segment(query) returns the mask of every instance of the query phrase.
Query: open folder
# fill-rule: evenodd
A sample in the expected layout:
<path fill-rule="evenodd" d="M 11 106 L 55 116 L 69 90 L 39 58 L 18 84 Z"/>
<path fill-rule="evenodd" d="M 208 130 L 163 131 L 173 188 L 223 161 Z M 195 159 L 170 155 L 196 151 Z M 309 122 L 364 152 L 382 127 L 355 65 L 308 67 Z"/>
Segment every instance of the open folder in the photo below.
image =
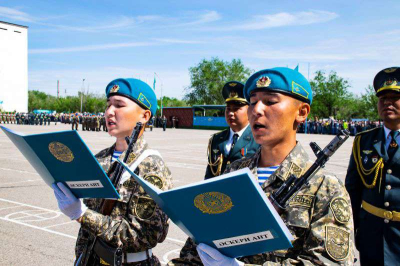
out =
<path fill-rule="evenodd" d="M 53 182 L 62 182 L 67 185 L 76 197 L 81 198 L 107 198 L 118 199 L 119 195 L 108 177 L 94 156 L 76 131 L 66 131 L 26 135 L 15 132 L 5 127 L 0 126 L 4 132 L 34 168 L 46 183 L 49 187 Z"/>
<path fill-rule="evenodd" d="M 248 168 L 243 169 L 210 179 L 165 191 L 159 189 L 136 174 L 123 162 L 119 161 L 124 167 L 164 211 L 172 221 L 197 243 L 204 243 L 216 248 L 222 253 L 232 258 L 237 257 L 290 248 L 293 237 L 257 182 L 254 176 Z"/>

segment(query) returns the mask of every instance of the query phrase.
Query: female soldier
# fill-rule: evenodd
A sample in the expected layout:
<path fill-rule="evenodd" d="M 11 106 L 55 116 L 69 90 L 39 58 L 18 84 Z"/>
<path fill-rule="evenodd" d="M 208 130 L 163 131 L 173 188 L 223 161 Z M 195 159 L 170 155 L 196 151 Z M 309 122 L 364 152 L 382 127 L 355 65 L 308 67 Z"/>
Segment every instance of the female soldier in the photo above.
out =
<path fill-rule="evenodd" d="M 169 228 L 168 218 L 155 203 L 136 182 L 131 176 L 119 183 L 116 188 L 122 197 L 117 202 L 106 200 L 99 211 L 99 207 L 102 200 L 98 199 L 80 200 L 75 198 L 62 183 L 52 184 L 61 211 L 72 219 L 76 219 L 81 225 L 76 245 L 77 265 L 85 264 L 88 259 L 96 265 L 108 265 L 103 258 L 104 254 L 88 253 L 87 251 L 91 249 L 93 236 L 97 236 L 98 241 L 106 243 L 110 246 L 123 248 L 123 265 L 160 265 L 159 261 L 152 253 L 152 248 L 165 239 Z M 128 146 L 125 137 L 130 136 L 137 122 L 147 123 L 155 112 L 157 107 L 156 94 L 146 83 L 136 79 L 116 79 L 106 86 L 107 106 L 105 114 L 108 133 L 116 138 L 115 144 L 108 148 L 103 150 L 95 156 L 110 178 L 112 177 L 116 167 L 116 158 L 124 158 L 126 150 Z M 143 129 L 128 159 L 127 164 L 131 165 L 131 169 L 136 167 L 135 173 L 162 189 L 166 190 L 172 187 L 171 173 L 160 156 L 156 151 L 148 149 L 148 145 L 142 136 Z"/>

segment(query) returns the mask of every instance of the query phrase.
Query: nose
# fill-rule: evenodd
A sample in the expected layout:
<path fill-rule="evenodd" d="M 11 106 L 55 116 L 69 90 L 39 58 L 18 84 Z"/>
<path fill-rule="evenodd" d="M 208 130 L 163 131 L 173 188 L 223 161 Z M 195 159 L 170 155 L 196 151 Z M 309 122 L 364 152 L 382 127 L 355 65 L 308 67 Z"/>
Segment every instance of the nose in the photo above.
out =
<path fill-rule="evenodd" d="M 105 113 L 105 117 L 108 118 L 113 117 L 115 114 L 115 109 L 113 105 L 111 105 L 106 109 Z"/>
<path fill-rule="evenodd" d="M 251 108 L 251 115 L 258 117 L 262 115 L 264 107 L 264 103 L 263 105 L 262 101 L 257 101 L 254 105 L 250 106 Z M 250 111 L 250 108 L 249 109 Z"/>

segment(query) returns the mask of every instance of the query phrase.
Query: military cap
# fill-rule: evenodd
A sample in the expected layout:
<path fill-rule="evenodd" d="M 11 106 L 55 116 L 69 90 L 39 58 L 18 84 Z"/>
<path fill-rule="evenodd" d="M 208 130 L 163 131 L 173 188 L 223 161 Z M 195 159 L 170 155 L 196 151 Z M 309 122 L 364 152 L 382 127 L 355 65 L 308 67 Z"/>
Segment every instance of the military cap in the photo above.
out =
<path fill-rule="evenodd" d="M 125 78 L 120 78 L 112 81 L 107 85 L 106 90 L 106 94 L 107 98 L 108 98 L 114 95 L 118 95 L 126 97 L 132 100 L 144 109 L 147 109 L 151 111 L 152 115 L 154 115 L 156 111 L 157 107 L 157 102 L 156 95 L 153 89 L 149 85 L 142 81 L 137 79 L 130 78 L 124 79 Z"/>
<path fill-rule="evenodd" d="M 400 68 L 398 67 L 391 67 L 381 70 L 375 77 L 373 83 L 374 88 L 378 97 L 381 92 L 393 91 L 398 92 L 400 92 Z"/>
<path fill-rule="evenodd" d="M 283 93 L 293 97 L 299 100 L 310 104 L 311 106 L 312 100 L 312 92 L 310 83 L 307 80 L 300 72 L 299 74 L 297 66 L 295 70 L 289 68 L 283 67 L 276 67 L 278 68 L 266 69 L 262 70 L 253 74 L 247 81 L 244 88 L 244 94 L 248 102 L 250 99 L 250 93 L 253 91 L 273 91 Z"/>
<path fill-rule="evenodd" d="M 248 104 L 248 101 L 245 99 L 243 91 L 244 85 L 243 83 L 236 81 L 228 81 L 223 87 L 222 91 L 223 99 L 224 97 L 226 103 L 231 102 L 235 102 L 241 104 Z"/>

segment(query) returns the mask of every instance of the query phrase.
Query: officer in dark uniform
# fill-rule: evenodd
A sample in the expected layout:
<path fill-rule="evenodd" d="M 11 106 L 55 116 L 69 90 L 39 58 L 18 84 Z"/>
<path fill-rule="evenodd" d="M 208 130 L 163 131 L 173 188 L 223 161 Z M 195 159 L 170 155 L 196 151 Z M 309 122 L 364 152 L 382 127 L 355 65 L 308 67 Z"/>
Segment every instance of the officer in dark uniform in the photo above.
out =
<path fill-rule="evenodd" d="M 226 103 L 225 116 L 229 128 L 215 134 L 210 138 L 208 148 L 208 165 L 206 170 L 205 179 L 221 175 L 225 170 L 226 166 L 234 161 L 254 154 L 259 147 L 253 138 L 247 115 L 248 103 L 244 96 L 243 91 L 244 86 L 242 83 L 235 81 L 230 81 L 225 84 L 222 90 L 222 93 Z"/>
<path fill-rule="evenodd" d="M 380 71 L 376 76 L 373 83 L 378 99 L 378 109 L 379 115 L 383 121 L 384 127 L 379 127 L 357 134 L 354 140 L 353 150 L 346 178 L 346 187 L 350 195 L 353 210 L 356 246 L 360 253 L 361 265 L 399 265 L 400 261 L 400 151 L 399 147 L 400 141 L 400 67 L 392 67 Z"/>

